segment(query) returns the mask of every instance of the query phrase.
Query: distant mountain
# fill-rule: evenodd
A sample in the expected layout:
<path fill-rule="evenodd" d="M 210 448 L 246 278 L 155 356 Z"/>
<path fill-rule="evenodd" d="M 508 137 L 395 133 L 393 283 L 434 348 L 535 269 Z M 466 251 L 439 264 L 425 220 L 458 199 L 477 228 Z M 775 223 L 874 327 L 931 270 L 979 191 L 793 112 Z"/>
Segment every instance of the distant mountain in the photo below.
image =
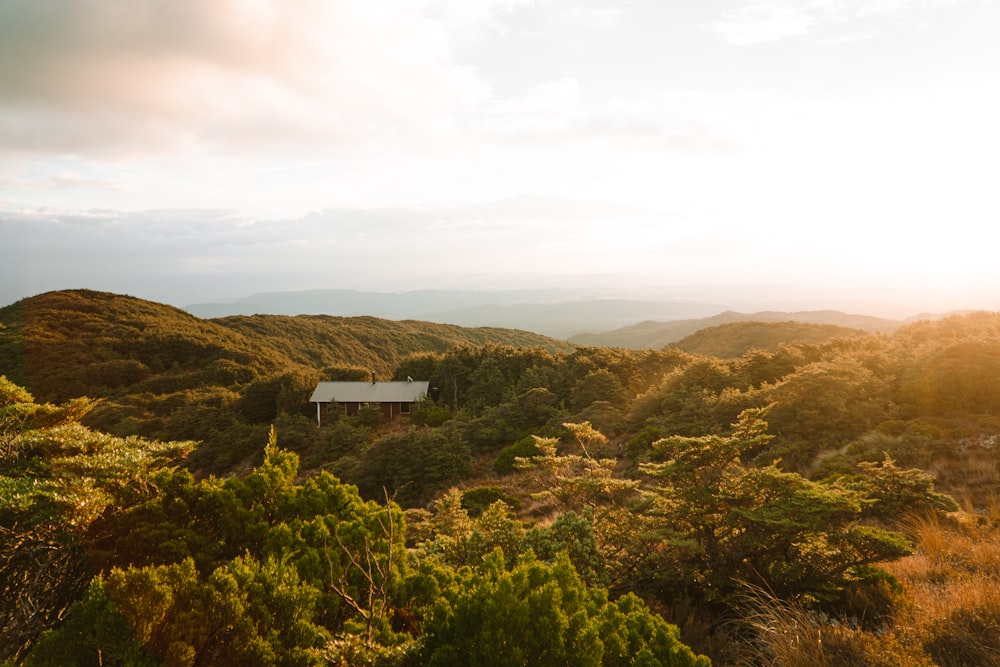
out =
<path fill-rule="evenodd" d="M 737 322 L 793 322 L 841 327 L 872 333 L 879 332 L 890 333 L 900 326 L 901 322 L 868 316 L 847 314 L 838 311 L 823 310 L 788 313 L 769 311 L 747 314 L 729 311 L 707 318 L 669 321 L 647 321 L 603 333 L 575 335 L 569 341 L 579 345 L 622 347 L 633 349 L 658 349 L 681 340 L 704 329 Z"/>
<path fill-rule="evenodd" d="M 268 314 L 277 315 L 322 314 L 344 316 L 372 316 L 394 320 L 412 319 L 470 327 L 498 327 L 523 330 L 565 339 L 582 331 L 603 331 L 650 319 L 671 319 L 705 317 L 724 308 L 718 305 L 683 299 L 637 299 L 609 298 L 597 290 L 550 289 L 493 291 L 483 290 L 426 290 L 396 293 L 326 290 L 317 290 L 258 294 L 229 303 L 205 303 L 186 306 L 185 310 L 199 317 L 214 318 L 236 315 Z"/>

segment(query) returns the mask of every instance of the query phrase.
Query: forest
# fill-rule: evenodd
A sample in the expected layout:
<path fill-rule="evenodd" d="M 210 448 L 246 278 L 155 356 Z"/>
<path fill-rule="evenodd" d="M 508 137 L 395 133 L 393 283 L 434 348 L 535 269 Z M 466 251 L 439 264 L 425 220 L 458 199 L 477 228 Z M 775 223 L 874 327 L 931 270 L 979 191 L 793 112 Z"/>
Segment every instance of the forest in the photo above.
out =
<path fill-rule="evenodd" d="M 160 304 L 97 292 L 67 291 L 27 299 L 0 310 L 0 663 L 15 665 L 941 665 L 1000 665 L 1000 466 L 1000 314 L 979 312 L 905 324 L 890 334 L 789 322 L 726 325 L 703 330 L 674 345 L 642 350 L 577 345 L 524 332 L 359 318 L 251 316 L 202 320 Z M 366 379 L 373 369 L 384 379 L 426 379 L 438 390 L 406 419 L 385 423 L 378 409 L 335 418 L 318 429 L 309 396 L 317 380 Z"/>

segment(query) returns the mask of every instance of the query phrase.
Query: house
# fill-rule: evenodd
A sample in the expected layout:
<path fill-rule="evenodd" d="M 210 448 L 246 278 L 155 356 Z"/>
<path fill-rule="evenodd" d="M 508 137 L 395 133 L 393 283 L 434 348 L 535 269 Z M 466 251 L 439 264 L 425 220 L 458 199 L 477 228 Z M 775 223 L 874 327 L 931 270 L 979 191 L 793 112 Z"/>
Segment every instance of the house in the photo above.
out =
<path fill-rule="evenodd" d="M 416 402 L 427 399 L 429 381 L 416 381 L 409 378 L 405 381 L 378 382 L 373 379 L 369 382 L 346 381 L 328 382 L 319 382 L 309 401 L 316 403 L 318 425 L 322 426 L 323 415 L 328 413 L 332 406 L 343 409 L 345 415 L 355 415 L 364 406 L 377 405 L 381 408 L 384 418 L 389 421 L 400 415 L 410 415 Z"/>

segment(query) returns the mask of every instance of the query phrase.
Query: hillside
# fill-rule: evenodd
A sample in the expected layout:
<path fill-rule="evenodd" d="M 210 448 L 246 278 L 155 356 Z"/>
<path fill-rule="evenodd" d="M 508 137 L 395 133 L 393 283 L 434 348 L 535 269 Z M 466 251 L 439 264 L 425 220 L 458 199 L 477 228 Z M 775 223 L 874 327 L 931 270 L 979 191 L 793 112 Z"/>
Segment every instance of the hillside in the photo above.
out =
<path fill-rule="evenodd" d="M 796 322 L 808 324 L 831 325 L 870 332 L 890 333 L 900 326 L 901 322 L 868 316 L 847 314 L 837 311 L 823 310 L 819 311 L 782 312 L 766 311 L 747 314 L 729 311 L 707 318 L 666 321 L 647 321 L 606 332 L 579 334 L 570 338 L 570 342 L 580 345 L 596 345 L 637 349 L 657 349 L 676 342 L 701 330 L 735 322 Z"/>
<path fill-rule="evenodd" d="M 783 321 L 730 323 L 700 332 L 677 346 L 637 350 L 546 342 L 550 348 L 492 344 L 493 335 L 534 338 L 521 332 L 467 331 L 366 318 L 259 316 L 204 320 L 159 304 L 93 292 L 59 292 L 0 309 L 0 372 L 18 373 L 55 394 L 76 382 L 104 400 L 39 405 L 19 386 L 0 380 L 0 428 L 7 439 L 0 477 L 0 524 L 17 530 L 16 576 L 5 576 L 4 599 L 39 601 L 57 618 L 77 600 L 63 628 L 31 645 L 46 626 L 2 623 L 1 646 L 57 657 L 24 664 L 70 664 L 93 628 L 114 620 L 98 593 L 160 628 L 156 639 L 134 638 L 156 656 L 161 636 L 179 643 L 191 614 L 251 633 L 274 623 L 244 624 L 242 608 L 228 616 L 202 599 L 253 600 L 252 610 L 284 609 L 318 628 L 305 645 L 342 650 L 322 638 L 350 636 L 377 607 L 342 605 L 347 586 L 375 586 L 383 609 L 401 609 L 411 629 L 377 636 L 424 653 L 434 650 L 445 601 L 463 618 L 511 595 L 465 596 L 461 589 L 484 591 L 480 582 L 461 579 L 478 568 L 543 584 L 550 568 L 577 592 L 549 589 L 548 601 L 582 599 L 574 576 L 637 613 L 640 600 L 680 627 L 680 639 L 720 665 L 776 664 L 779 647 L 764 643 L 799 636 L 843 660 L 822 662 L 823 652 L 787 664 L 990 665 L 1000 639 L 979 629 L 998 626 L 1000 607 L 963 591 L 996 594 L 998 525 L 996 446 L 1000 434 L 1000 313 L 975 313 L 907 324 L 886 336 L 834 325 Z M 390 374 L 425 378 L 443 390 L 404 421 L 387 422 L 378 410 L 335 415 L 319 429 L 306 397 L 319 376 L 366 372 L 350 360 L 365 351 L 387 355 L 422 350 L 401 358 Z M 88 576 L 47 576 L 33 546 L 69 545 L 62 553 Z M 175 611 L 148 619 L 148 600 L 164 591 L 182 601 Z M 539 616 L 499 606 L 483 625 L 490 633 L 507 618 Z M 399 591 L 383 587 L 389 561 L 404 552 Z M 754 609 L 784 611 L 803 613 L 774 622 Z M 435 664 L 359 661 L 346 653 L 333 664 Z M 353 617 L 317 612 L 316 599 Z M 220 631 L 217 656 L 235 645 Z M 437 350 L 455 334 L 470 343 Z M 132 435 L 199 442 L 155 443 Z M 957 662 L 950 640 L 966 637 Z M 376 615 L 388 631 L 398 618 Z M 95 645 L 110 665 L 113 649 Z M 104 587 L 85 588 L 90 575 Z"/>
<path fill-rule="evenodd" d="M 0 374 L 29 389 L 38 401 L 59 402 L 84 395 L 104 400 L 87 418 L 87 424 L 120 435 L 136 434 L 167 439 L 196 439 L 230 443 L 232 456 L 218 465 L 231 465 L 238 457 L 239 448 L 232 443 L 259 441 L 261 428 L 281 411 L 298 412 L 318 380 L 366 376 L 372 370 L 387 378 L 406 355 L 446 351 L 457 346 L 492 344 L 540 348 L 552 353 L 572 349 L 569 343 L 525 332 L 499 329 L 473 329 L 414 321 L 394 322 L 371 317 L 285 316 L 258 316 L 203 320 L 177 308 L 131 297 L 86 290 L 49 292 L 0 309 Z"/>
<path fill-rule="evenodd" d="M 700 330 L 670 345 L 687 353 L 729 359 L 734 359 L 742 356 L 748 351 L 754 349 L 775 352 L 780 345 L 794 343 L 819 344 L 842 338 L 872 335 L 863 330 L 828 324 L 812 324 L 800 322 L 768 322 L 748 321 L 744 322 L 734 322 Z"/>
<path fill-rule="evenodd" d="M 296 362 L 316 368 L 344 365 L 374 369 L 381 374 L 390 374 L 400 359 L 410 354 L 421 352 L 442 352 L 455 346 L 498 344 L 520 347 L 540 347 L 551 352 L 566 351 L 575 347 L 567 342 L 520 330 L 491 327 L 466 328 L 461 326 L 411 320 L 395 321 L 366 316 L 343 317 L 324 315 L 255 315 L 251 316 L 233 316 L 211 320 L 229 330 L 241 333 Z"/>
<path fill-rule="evenodd" d="M 131 297 L 85 290 L 56 291 L 23 300 L 1 309 L 0 373 L 25 386 L 43 401 L 61 401 L 82 394 L 109 396 L 121 389 L 144 391 L 164 381 L 164 376 L 195 374 L 187 384 L 211 383 L 213 378 L 225 384 L 227 370 L 235 382 L 301 365 L 319 370 L 330 365 L 373 369 L 382 375 L 391 373 L 401 358 L 416 352 L 444 351 L 458 345 L 502 344 L 523 347 L 537 346 L 554 352 L 573 348 L 568 343 L 525 332 L 495 328 L 473 329 L 415 321 L 397 322 L 370 317 L 303 316 L 299 317 L 261 315 L 204 320 L 177 308 Z"/>

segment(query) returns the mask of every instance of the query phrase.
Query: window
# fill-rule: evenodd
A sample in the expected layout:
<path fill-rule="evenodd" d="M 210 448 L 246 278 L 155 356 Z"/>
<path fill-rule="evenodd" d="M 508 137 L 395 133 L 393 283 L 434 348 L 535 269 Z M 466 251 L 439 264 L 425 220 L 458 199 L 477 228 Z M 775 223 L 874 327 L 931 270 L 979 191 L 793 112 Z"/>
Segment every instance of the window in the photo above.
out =
<path fill-rule="evenodd" d="M 404 403 L 400 403 L 400 414 L 411 414 L 411 403 L 407 402 L 402 402 Z"/>

